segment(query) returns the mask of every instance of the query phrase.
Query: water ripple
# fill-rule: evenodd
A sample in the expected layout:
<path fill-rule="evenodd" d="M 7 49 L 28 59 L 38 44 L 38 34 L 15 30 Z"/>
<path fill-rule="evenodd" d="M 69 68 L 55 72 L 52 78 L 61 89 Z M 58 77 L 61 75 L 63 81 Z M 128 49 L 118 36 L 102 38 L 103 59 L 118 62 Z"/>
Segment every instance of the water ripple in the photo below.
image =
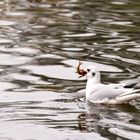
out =
<path fill-rule="evenodd" d="M 38 0 L 22 0 L 14 1 L 6 0 L 0 2 L 0 70 L 0 107 L 1 111 L 0 116 L 0 139 L 6 140 L 11 139 L 17 140 L 22 139 L 32 139 L 39 140 L 54 139 L 89 140 L 94 138 L 99 140 L 112 139 L 131 139 L 138 140 L 139 136 L 139 112 L 140 106 L 139 102 L 134 101 L 129 104 L 118 106 L 112 106 L 94 105 L 89 103 L 85 103 L 85 92 L 86 80 L 83 78 L 79 79 L 75 71 L 80 59 L 83 63 L 83 67 L 94 65 L 101 71 L 103 83 L 139 83 L 134 87 L 139 88 L 140 63 L 139 34 L 140 29 L 139 27 L 140 23 L 139 18 L 140 8 L 140 2 L 127 0 L 119 1 L 103 1 L 94 0 L 94 2 L 89 0 Z"/>

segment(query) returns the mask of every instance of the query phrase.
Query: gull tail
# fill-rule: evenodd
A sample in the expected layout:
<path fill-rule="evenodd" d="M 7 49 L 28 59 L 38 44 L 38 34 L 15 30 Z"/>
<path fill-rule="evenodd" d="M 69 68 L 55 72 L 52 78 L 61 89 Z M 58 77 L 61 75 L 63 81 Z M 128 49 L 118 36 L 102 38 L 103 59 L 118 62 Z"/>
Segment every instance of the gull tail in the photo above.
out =
<path fill-rule="evenodd" d="M 131 91 L 133 92 L 128 92 L 116 97 L 116 99 L 111 101 L 113 102 L 110 104 L 118 104 L 127 103 L 132 100 L 135 100 L 140 99 L 140 89 L 136 89 L 136 90 Z"/>

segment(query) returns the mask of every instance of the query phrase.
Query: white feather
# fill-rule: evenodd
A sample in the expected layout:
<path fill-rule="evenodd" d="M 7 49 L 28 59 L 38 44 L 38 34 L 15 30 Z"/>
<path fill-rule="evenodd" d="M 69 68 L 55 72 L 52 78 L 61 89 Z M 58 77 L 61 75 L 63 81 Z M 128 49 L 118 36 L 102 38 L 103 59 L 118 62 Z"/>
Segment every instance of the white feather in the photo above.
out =
<path fill-rule="evenodd" d="M 126 103 L 132 100 L 134 100 L 140 98 L 140 90 L 135 90 L 131 88 L 125 88 L 121 85 L 117 86 L 118 85 L 110 85 L 102 84 L 100 81 L 100 73 L 96 68 L 92 67 L 91 67 L 87 69 L 87 76 L 86 93 L 86 100 L 87 100 L 94 103 L 98 103 L 113 104 L 117 104 Z M 136 93 L 137 92 L 139 93 Z"/>

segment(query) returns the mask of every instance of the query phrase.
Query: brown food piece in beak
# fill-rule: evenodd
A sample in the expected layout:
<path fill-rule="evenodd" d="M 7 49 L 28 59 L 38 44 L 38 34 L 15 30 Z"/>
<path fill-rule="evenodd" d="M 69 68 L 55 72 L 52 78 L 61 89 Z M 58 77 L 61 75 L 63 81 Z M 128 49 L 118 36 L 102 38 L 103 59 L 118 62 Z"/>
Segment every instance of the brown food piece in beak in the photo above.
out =
<path fill-rule="evenodd" d="M 80 78 L 86 75 L 87 74 L 87 70 L 86 72 L 85 70 L 80 68 L 80 67 L 82 64 L 83 63 L 79 61 L 79 65 L 77 67 L 77 72 L 80 76 L 78 77 Z"/>

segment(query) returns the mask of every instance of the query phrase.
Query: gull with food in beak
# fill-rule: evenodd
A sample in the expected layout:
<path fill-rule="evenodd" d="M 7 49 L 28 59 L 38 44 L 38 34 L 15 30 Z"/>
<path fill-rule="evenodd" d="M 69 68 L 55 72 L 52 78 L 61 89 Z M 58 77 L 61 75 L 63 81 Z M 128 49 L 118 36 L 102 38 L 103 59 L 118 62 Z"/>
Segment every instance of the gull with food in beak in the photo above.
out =
<path fill-rule="evenodd" d="M 77 68 L 77 72 L 80 76 L 78 77 L 81 77 L 86 76 L 87 80 L 86 87 L 86 100 L 87 100 L 94 103 L 112 104 L 118 104 L 127 103 L 131 101 L 136 99 L 140 99 L 140 89 L 126 88 L 125 88 L 121 86 L 115 86 L 103 84 L 102 85 L 101 80 L 100 71 L 95 67 L 94 66 L 86 68 L 87 69 L 83 68 L 82 70 L 81 66 L 82 64 L 80 61 L 79 64 Z"/>

